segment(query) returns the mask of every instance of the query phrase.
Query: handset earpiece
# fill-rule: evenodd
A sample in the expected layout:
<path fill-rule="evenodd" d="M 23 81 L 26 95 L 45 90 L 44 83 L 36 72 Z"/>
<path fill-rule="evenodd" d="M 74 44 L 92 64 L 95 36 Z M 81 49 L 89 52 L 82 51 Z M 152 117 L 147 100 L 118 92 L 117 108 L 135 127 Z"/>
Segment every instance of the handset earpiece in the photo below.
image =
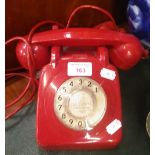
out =
<path fill-rule="evenodd" d="M 114 65 L 120 69 L 125 70 L 127 70 L 133 67 L 143 58 L 147 57 L 148 55 L 148 51 L 143 48 L 140 44 L 131 42 L 127 42 L 129 43 L 120 44 L 115 46 L 109 50 L 109 56 L 111 61 Z"/>
<path fill-rule="evenodd" d="M 47 20 L 40 22 L 33 27 L 27 36 L 25 36 L 25 37 L 30 44 L 31 44 L 32 50 L 34 56 L 35 70 L 39 70 L 40 69 L 45 65 L 50 62 L 50 51 L 48 46 L 42 45 L 38 43 L 32 43 L 32 36 L 33 36 L 35 31 L 40 27 L 46 24 L 48 24 L 52 25 L 52 29 L 58 29 L 58 25 L 60 27 L 65 27 L 62 24 L 51 20 Z M 21 42 L 19 42 L 16 47 L 16 54 L 17 58 L 23 68 L 28 69 L 27 52 L 27 45 L 25 43 Z"/>
<path fill-rule="evenodd" d="M 35 44 L 31 44 L 32 49 L 34 57 L 34 59 L 35 63 L 34 61 L 35 66 L 34 66 L 36 70 L 40 69 L 50 61 L 50 51 L 47 46 L 44 46 L 40 44 L 34 43 Z M 16 55 L 18 60 L 22 67 L 25 67 L 23 68 L 28 69 L 27 54 L 27 45 L 23 42 L 19 42 L 16 47 Z"/>

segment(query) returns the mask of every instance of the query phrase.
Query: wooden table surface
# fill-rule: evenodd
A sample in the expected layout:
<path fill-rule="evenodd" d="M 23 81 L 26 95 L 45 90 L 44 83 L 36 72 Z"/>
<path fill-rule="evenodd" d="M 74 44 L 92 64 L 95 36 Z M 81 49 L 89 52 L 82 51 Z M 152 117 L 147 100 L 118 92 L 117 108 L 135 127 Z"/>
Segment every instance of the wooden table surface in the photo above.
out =
<path fill-rule="evenodd" d="M 13 78 L 6 80 L 5 87 L 5 96 L 6 104 L 10 103 L 11 102 L 19 96 L 20 94 L 25 88 L 28 82 L 28 80 L 26 78 L 14 77 Z M 20 100 L 13 106 L 12 107 L 7 109 L 6 111 L 6 115 L 11 112 L 15 109 L 27 99 L 31 94 L 31 88 L 30 88 L 24 97 Z"/>

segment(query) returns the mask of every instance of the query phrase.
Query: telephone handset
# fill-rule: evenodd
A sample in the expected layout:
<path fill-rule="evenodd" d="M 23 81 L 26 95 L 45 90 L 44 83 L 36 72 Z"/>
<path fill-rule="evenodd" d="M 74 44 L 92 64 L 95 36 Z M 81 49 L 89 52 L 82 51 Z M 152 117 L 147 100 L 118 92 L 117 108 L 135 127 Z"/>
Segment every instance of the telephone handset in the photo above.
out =
<path fill-rule="evenodd" d="M 113 22 L 106 22 L 94 28 L 67 28 L 59 29 L 58 26 L 53 26 L 52 30 L 47 31 L 34 34 L 31 40 L 31 47 L 34 53 L 35 66 L 36 70 L 42 68 L 39 83 L 37 107 L 37 114 L 36 131 L 38 144 L 42 147 L 50 149 L 89 149 L 112 148 L 118 145 L 122 136 L 122 124 L 121 101 L 120 89 L 118 73 L 116 67 L 126 70 L 134 66 L 139 60 L 147 55 L 147 53 L 137 38 L 132 35 L 125 33 L 122 29 L 117 27 Z M 27 57 L 27 46 L 24 42 L 19 42 L 16 49 L 17 57 L 23 67 L 28 68 Z M 67 47 L 69 51 L 65 55 L 62 47 Z M 82 51 L 83 47 L 95 47 L 95 49 L 87 48 Z M 25 36 L 26 40 L 30 36 Z M 51 52 L 49 51 L 49 47 L 51 47 Z"/>
<path fill-rule="evenodd" d="M 52 30 L 35 34 L 32 39 L 32 44 L 39 46 L 37 45 L 41 46 L 37 48 L 37 50 L 41 50 L 43 54 L 44 54 L 48 53 L 48 49 L 47 46 L 105 46 L 109 48 L 109 53 L 111 61 L 119 68 L 125 70 L 130 68 L 134 66 L 141 58 L 146 56 L 148 54 L 147 53 L 137 38 L 130 34 L 125 33 L 121 32 L 104 29 L 81 28 L 80 28 L 71 28 L 67 29 L 60 29 Z M 23 63 L 23 58 L 22 60 L 23 53 L 19 51 L 23 50 L 22 51 L 26 50 L 25 45 L 24 43 L 20 43 L 17 47 L 17 56 L 19 60 L 24 67 L 26 63 L 26 58 Z M 43 56 L 42 59 L 35 63 L 38 64 L 42 62 L 42 60 L 46 61 Z"/>

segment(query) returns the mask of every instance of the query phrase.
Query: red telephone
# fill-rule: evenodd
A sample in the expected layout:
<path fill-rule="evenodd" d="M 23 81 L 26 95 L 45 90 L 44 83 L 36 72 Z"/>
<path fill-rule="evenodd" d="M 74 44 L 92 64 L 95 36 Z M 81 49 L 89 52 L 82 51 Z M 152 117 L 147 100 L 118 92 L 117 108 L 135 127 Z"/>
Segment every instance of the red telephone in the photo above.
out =
<path fill-rule="evenodd" d="M 37 118 L 36 127 L 37 141 L 40 146 L 49 149 L 89 149 L 112 148 L 118 145 L 122 137 L 122 124 L 121 101 L 120 89 L 118 73 L 115 66 L 121 69 L 128 69 L 134 66 L 141 58 L 146 56 L 148 52 L 146 52 L 137 38 L 130 34 L 125 33 L 122 29 L 117 27 L 113 22 L 106 22 L 94 28 L 67 28 L 59 29 L 58 26 L 54 25 L 52 30 L 36 33 L 31 39 L 31 47 L 34 53 L 35 68 L 38 69 L 45 65 L 42 69 L 39 83 L 37 107 Z M 24 68 L 28 68 L 27 57 L 32 55 L 27 55 L 27 46 L 24 42 L 19 42 L 16 49 L 17 57 Z M 95 8 L 105 13 L 101 8 L 91 6 Z M 29 40 L 29 35 L 24 38 Z M 89 6 L 83 6 L 83 8 L 87 8 Z M 51 52 L 49 52 L 49 47 L 51 47 Z M 78 11 L 77 8 L 74 13 Z"/>

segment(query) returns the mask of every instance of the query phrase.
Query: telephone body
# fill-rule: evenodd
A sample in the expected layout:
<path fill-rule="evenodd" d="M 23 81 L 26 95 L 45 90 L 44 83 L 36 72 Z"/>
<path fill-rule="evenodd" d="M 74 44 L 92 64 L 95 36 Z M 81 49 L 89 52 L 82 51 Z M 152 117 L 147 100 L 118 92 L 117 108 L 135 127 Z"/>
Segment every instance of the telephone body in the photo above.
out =
<path fill-rule="evenodd" d="M 61 56 L 59 47 L 53 47 L 52 52 L 57 60 L 53 60 L 53 64 L 49 64 L 44 67 L 41 74 L 38 94 L 37 117 L 37 142 L 43 147 L 51 149 L 88 149 L 111 148 L 115 147 L 120 141 L 122 137 L 122 130 L 121 125 L 122 121 L 121 102 L 119 81 L 119 77 L 116 68 L 108 62 L 108 50 L 104 47 L 97 47 L 96 56 L 91 55 L 90 50 L 84 54 L 79 52 L 72 54 L 71 50 L 69 55 Z M 101 72 L 105 69 L 108 70 L 110 75 L 104 78 Z"/>
<path fill-rule="evenodd" d="M 126 70 L 132 67 L 146 54 L 145 51 L 137 38 L 122 31 L 114 29 L 106 22 L 95 28 L 78 28 L 58 29 L 58 27 L 54 26 L 53 30 L 37 33 L 32 37 L 32 44 L 35 49 L 44 53 L 44 55 L 35 56 L 37 64 L 41 61 L 42 66 L 46 62 L 40 60 L 43 56 L 50 58 L 49 62 L 42 68 L 39 83 L 37 107 L 36 135 L 38 144 L 42 147 L 48 149 L 99 149 L 103 148 L 108 149 L 116 147 L 120 143 L 122 136 L 122 116 L 121 99 L 119 77 L 116 67 Z M 25 52 L 25 45 L 20 41 L 16 48 L 18 58 L 21 64 L 26 67 L 26 61 L 21 54 Z M 46 55 L 45 53 L 51 45 L 51 51 L 50 56 Z"/>

